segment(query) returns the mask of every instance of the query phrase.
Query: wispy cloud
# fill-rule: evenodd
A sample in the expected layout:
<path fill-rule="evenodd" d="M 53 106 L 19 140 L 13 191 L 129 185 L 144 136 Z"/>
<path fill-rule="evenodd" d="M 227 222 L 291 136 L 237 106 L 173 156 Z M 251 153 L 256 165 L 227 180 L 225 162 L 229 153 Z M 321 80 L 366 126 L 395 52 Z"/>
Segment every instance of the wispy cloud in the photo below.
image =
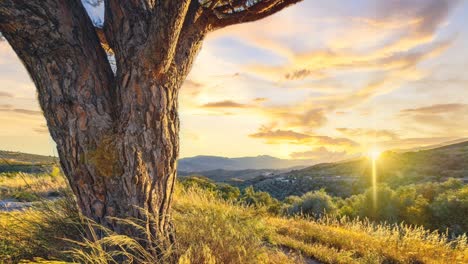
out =
<path fill-rule="evenodd" d="M 408 109 L 404 109 L 401 111 L 402 113 L 419 114 L 436 114 L 447 113 L 451 113 L 459 111 L 463 111 L 468 110 L 468 104 L 452 103 L 448 104 L 438 104 L 427 106 L 416 108 Z"/>
<path fill-rule="evenodd" d="M 231 100 L 223 100 L 225 101 L 211 102 L 207 103 L 202 105 L 201 107 L 208 108 L 244 108 L 249 107 L 249 105 L 236 102 L 235 102 Z"/>
<path fill-rule="evenodd" d="M 468 128 L 464 124 L 468 124 L 468 117 L 466 114 L 468 111 L 468 104 L 456 103 L 449 103 L 445 104 L 437 104 L 415 108 L 404 109 L 400 111 L 399 118 L 406 120 L 410 120 L 413 125 L 425 128 L 434 135 L 440 135 L 463 136 L 468 132 Z"/>
<path fill-rule="evenodd" d="M 12 94 L 5 92 L 1 92 L 0 90 L 0 97 L 14 98 L 12 97 L 14 97 L 13 94 Z"/>
<path fill-rule="evenodd" d="M 306 134 L 300 133 L 290 130 L 282 130 L 278 129 L 274 130 L 270 130 L 269 128 L 263 127 L 257 132 L 249 135 L 249 137 L 255 138 L 264 139 L 268 142 L 272 143 L 276 143 L 280 141 L 302 141 L 306 139 L 310 139 L 311 137 L 312 136 Z"/>
<path fill-rule="evenodd" d="M 311 134 L 303 133 L 290 130 L 273 129 L 266 126 L 262 126 L 258 132 L 249 135 L 249 137 L 263 140 L 269 144 L 281 144 L 285 143 L 296 144 L 312 147 L 320 147 L 320 146 L 333 148 L 336 149 L 344 149 L 351 150 L 358 147 L 360 145 L 354 141 L 347 138 L 336 138 L 327 136 Z"/>
<path fill-rule="evenodd" d="M 34 131 L 39 134 L 48 134 L 49 132 L 48 127 L 44 124 L 43 124 L 38 127 L 33 128 Z"/>
<path fill-rule="evenodd" d="M 345 159 L 349 157 L 348 153 L 345 151 L 331 151 L 324 147 L 319 147 L 311 150 L 298 152 L 294 152 L 290 153 L 290 157 L 292 158 L 299 159 L 312 159 L 316 161 L 317 162 L 332 162 L 341 160 Z"/>
<path fill-rule="evenodd" d="M 12 105 L 8 104 L 2 104 L 4 105 L 0 105 L 0 112 L 6 112 L 22 114 L 26 115 L 39 116 L 43 116 L 42 111 L 31 110 L 29 109 L 16 108 Z"/>
<path fill-rule="evenodd" d="M 360 137 L 376 139 L 387 139 L 394 140 L 399 138 L 399 135 L 395 132 L 390 130 L 382 129 L 357 128 L 337 128 L 336 130 L 342 133 L 343 135 L 351 137 Z"/>

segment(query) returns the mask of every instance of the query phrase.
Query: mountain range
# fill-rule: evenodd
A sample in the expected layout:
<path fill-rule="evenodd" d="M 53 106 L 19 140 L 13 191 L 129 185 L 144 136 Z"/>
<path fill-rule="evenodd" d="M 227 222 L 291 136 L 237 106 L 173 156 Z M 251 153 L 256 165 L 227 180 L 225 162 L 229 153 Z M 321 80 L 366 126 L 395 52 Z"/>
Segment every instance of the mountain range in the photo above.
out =
<path fill-rule="evenodd" d="M 301 168 L 315 164 L 316 162 L 310 159 L 282 159 L 266 155 L 260 155 L 262 156 L 231 158 L 215 156 L 198 156 L 179 159 L 178 166 L 179 171 L 188 172 L 197 172 L 215 170 L 219 169 L 226 170 L 249 170 L 253 169 L 257 170 L 264 169 L 271 169 L 275 170 L 288 168 L 292 169 L 297 168 Z"/>

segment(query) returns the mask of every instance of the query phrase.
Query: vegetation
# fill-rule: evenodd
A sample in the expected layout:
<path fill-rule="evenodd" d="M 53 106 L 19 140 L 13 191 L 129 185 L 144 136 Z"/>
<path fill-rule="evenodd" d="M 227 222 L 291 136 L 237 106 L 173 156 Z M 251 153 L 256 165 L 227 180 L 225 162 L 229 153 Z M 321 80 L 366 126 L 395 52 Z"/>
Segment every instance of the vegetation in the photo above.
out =
<path fill-rule="evenodd" d="M 0 201 L 30 202 L 21 210 L 0 212 L 0 263 L 61 263 L 68 262 L 91 263 L 118 263 L 125 259 L 129 262 L 142 263 L 163 263 L 167 261 L 175 261 L 182 264 L 189 263 L 309 263 L 314 260 L 323 263 L 466 263 L 468 259 L 468 247 L 466 235 L 468 228 L 468 186 L 460 179 L 443 177 L 438 181 L 401 182 L 395 186 L 395 181 L 385 181 L 377 187 L 377 203 L 374 207 L 373 188 L 368 188 L 351 195 L 335 195 L 326 188 L 310 191 L 278 200 L 268 193 L 249 186 L 222 184 L 200 175 L 182 177 L 177 186 L 174 199 L 173 224 L 177 242 L 156 257 L 146 246 L 148 242 L 119 234 L 80 216 L 66 182 L 57 167 L 50 164 L 49 173 L 9 172 L 0 174 Z M 138 219 L 114 219 L 135 227 L 147 236 L 145 224 Z M 18 163 L 11 159 L 10 164 Z M 33 163 L 21 162 L 26 165 Z"/>
<path fill-rule="evenodd" d="M 321 212 L 340 214 L 347 202 L 332 197 L 322 190 L 310 193 L 301 197 L 290 197 L 283 203 L 249 188 L 242 191 L 234 187 L 222 184 L 216 184 L 203 177 L 186 178 L 176 187 L 173 216 L 177 242 L 163 254 L 166 259 L 174 256 L 179 263 L 307 263 L 313 260 L 322 263 L 466 263 L 468 259 L 468 246 L 466 236 L 450 237 L 446 234 L 404 224 L 377 224 L 372 221 L 325 215 Z M 33 261 L 37 263 L 52 263 L 45 260 L 85 263 L 114 263 L 122 258 L 139 263 L 156 263 L 165 259 L 156 259 L 144 246 L 145 242 L 117 234 L 80 217 L 70 193 L 66 191 L 61 199 L 51 201 L 43 200 L 31 208 L 20 211 L 0 213 L 0 262 L 11 263 Z M 453 194 L 466 193 L 465 187 L 459 185 L 459 181 L 452 180 L 443 184 L 413 186 L 425 197 L 433 197 L 433 207 L 441 206 L 442 202 L 454 203 Z M 291 217 L 278 215 L 270 209 L 276 204 L 281 204 L 283 212 L 302 213 Z M 87 229 L 105 233 L 104 238 L 88 239 L 84 238 Z M 137 219 L 117 219 L 129 225 L 137 225 L 144 233 L 145 229 Z M 20 176 L 9 175 L 8 179 L 16 179 L 16 188 L 26 188 Z M 30 193 L 44 190 L 37 185 L 31 185 Z M 381 187 L 386 191 L 398 192 L 387 187 Z M 44 181 L 52 181 L 52 177 L 45 177 Z M 329 209 L 321 211 L 322 206 Z M 395 199 L 396 195 L 388 199 Z"/>
<path fill-rule="evenodd" d="M 19 172 L 20 173 L 0 173 L 0 200 L 11 198 L 23 202 L 28 202 L 39 201 L 44 198 L 61 196 L 67 189 L 64 178 L 60 175 L 57 166 L 53 171 L 47 174 L 43 173 L 37 174 L 31 174 Z"/>
<path fill-rule="evenodd" d="M 345 198 L 362 193 L 367 189 L 371 187 L 372 179 L 370 163 L 368 158 L 364 157 L 344 162 L 319 164 L 303 169 L 266 177 L 262 176 L 239 183 L 240 189 L 251 185 L 258 191 L 264 191 L 270 193 L 273 197 L 282 200 L 291 195 L 300 196 L 308 192 L 323 189 L 331 195 Z M 393 189 L 406 185 L 445 181 L 449 178 L 453 178 L 468 182 L 468 141 L 439 148 L 405 153 L 387 152 L 382 154 L 378 161 L 377 172 L 380 183 L 385 183 Z"/>
<path fill-rule="evenodd" d="M 329 196 L 323 189 L 318 191 L 312 191 L 305 194 L 302 197 L 292 196 L 286 201 L 291 205 L 286 207 L 287 214 L 300 214 L 308 216 L 321 217 L 327 214 L 335 214 L 337 209 L 336 203 L 333 201 L 333 197 Z"/>
<path fill-rule="evenodd" d="M 451 235 L 459 235 L 468 232 L 468 186 L 458 179 L 452 179 L 439 183 L 426 183 L 407 185 L 394 189 L 385 184 L 377 186 L 377 200 L 374 206 L 373 188 L 369 188 L 361 194 L 354 195 L 344 199 L 330 195 L 324 189 L 308 192 L 301 196 L 289 196 L 282 202 L 272 197 L 267 192 L 257 191 L 251 186 L 242 190 L 226 184 L 218 184 L 202 176 L 185 177 L 181 182 L 184 187 L 197 187 L 211 193 L 215 196 L 229 201 L 252 206 L 267 208 L 269 212 L 274 214 L 297 215 L 320 218 L 326 215 L 338 217 L 348 217 L 352 219 L 362 219 L 366 218 L 377 223 L 389 223 L 393 224 L 404 223 L 415 226 L 422 226 L 431 230 L 437 230 L 442 233 L 447 232 Z"/>

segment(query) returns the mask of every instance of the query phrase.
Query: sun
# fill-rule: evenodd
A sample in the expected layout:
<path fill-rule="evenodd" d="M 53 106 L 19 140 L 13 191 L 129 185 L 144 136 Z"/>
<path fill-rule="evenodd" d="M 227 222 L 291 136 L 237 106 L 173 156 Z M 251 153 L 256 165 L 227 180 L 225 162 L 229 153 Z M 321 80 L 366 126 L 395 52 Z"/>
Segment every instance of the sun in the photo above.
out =
<path fill-rule="evenodd" d="M 369 157 L 373 160 L 377 160 L 381 154 L 381 151 L 379 149 L 373 148 L 374 149 L 370 149 L 367 154 L 368 156 Z"/>

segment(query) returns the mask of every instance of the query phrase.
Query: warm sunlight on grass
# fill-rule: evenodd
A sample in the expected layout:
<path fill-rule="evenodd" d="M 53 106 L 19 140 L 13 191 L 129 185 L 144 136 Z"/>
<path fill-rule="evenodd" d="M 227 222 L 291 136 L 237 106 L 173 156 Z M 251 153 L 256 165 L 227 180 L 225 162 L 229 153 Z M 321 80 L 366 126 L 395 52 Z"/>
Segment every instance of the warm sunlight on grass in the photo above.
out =
<path fill-rule="evenodd" d="M 56 173 L 44 174 L 12 173 L 4 173 L 0 175 L 0 185 L 2 188 L 0 191 L 0 200 L 9 198 L 13 198 L 19 201 L 30 202 L 40 200 L 40 198 L 52 194 L 57 194 L 66 190 L 67 186 L 65 178 Z"/>
<path fill-rule="evenodd" d="M 172 215 L 177 241 L 167 253 L 177 256 L 179 264 L 218 263 L 263 263 L 267 264 L 308 263 L 374 263 L 467 263 L 468 259 L 467 239 L 466 235 L 455 238 L 419 227 L 402 224 L 379 224 L 366 220 L 324 216 L 317 219 L 300 216 L 288 217 L 269 213 L 266 207 L 249 206 L 220 198 L 210 191 L 197 186 L 187 187 L 176 185 Z M 39 258 L 68 261 L 55 263 L 117 263 L 112 261 L 113 254 L 128 254 L 139 263 L 158 263 L 138 242 L 128 237 L 112 234 L 102 240 L 87 241 L 82 238 L 86 224 L 79 216 L 74 200 L 69 192 L 60 199 L 42 203 L 25 211 L 9 212 L 0 212 L 0 263 L 17 263 L 21 260 Z M 107 245 L 119 245 L 110 252 L 105 251 Z M 54 177 L 48 177 L 43 181 L 53 181 Z"/>

